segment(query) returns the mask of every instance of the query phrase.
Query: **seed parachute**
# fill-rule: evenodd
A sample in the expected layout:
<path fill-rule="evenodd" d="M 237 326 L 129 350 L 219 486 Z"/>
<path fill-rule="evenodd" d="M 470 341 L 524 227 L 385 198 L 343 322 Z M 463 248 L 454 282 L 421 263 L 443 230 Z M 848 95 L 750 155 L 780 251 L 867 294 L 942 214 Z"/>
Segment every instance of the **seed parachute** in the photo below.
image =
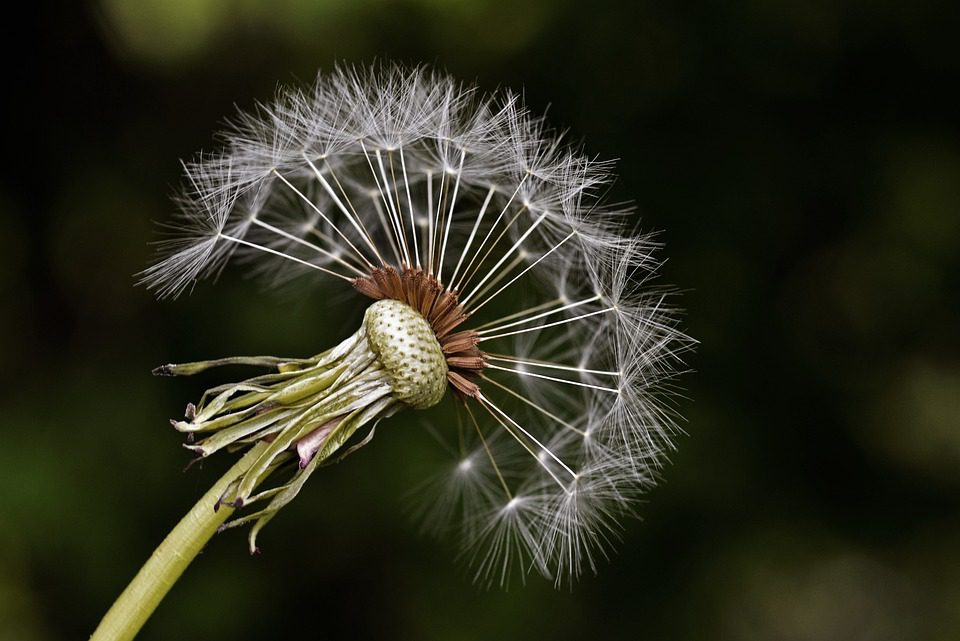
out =
<path fill-rule="evenodd" d="M 376 424 L 403 409 L 427 412 L 441 403 L 452 403 L 457 421 L 433 426 L 449 442 L 450 464 L 422 485 L 422 517 L 431 531 L 458 531 L 479 583 L 506 583 L 514 572 L 536 571 L 560 583 L 596 566 L 641 493 L 654 483 L 676 431 L 675 382 L 692 341 L 679 330 L 672 290 L 655 284 L 658 245 L 651 236 L 634 233 L 629 210 L 605 205 L 600 196 L 611 180 L 611 165 L 589 159 L 522 106 L 518 96 L 506 90 L 487 95 L 428 69 L 385 65 L 361 70 L 342 68 L 320 75 L 310 87 L 281 90 L 274 101 L 239 115 L 222 136 L 223 149 L 187 162 L 179 215 L 159 244 L 161 259 L 143 273 L 143 282 L 161 297 L 174 297 L 237 262 L 275 287 L 302 276 L 320 282 L 339 304 L 366 310 L 359 330 L 347 337 L 330 337 L 327 350 L 307 359 L 233 358 L 160 367 L 161 375 L 190 374 L 225 363 L 265 367 L 266 373 L 209 390 L 175 424 L 200 458 L 224 450 L 260 448 L 253 464 L 230 483 L 217 504 L 252 510 L 223 526 L 251 523 L 251 550 L 262 527 L 295 496 L 318 466 L 341 459 L 372 439 Z"/>

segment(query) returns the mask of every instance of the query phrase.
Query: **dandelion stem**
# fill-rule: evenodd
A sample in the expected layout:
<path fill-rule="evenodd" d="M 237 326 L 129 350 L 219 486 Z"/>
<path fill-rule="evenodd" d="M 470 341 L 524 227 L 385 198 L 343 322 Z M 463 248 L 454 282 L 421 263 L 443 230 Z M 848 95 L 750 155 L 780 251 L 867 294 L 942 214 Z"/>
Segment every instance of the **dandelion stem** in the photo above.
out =
<path fill-rule="evenodd" d="M 488 360 L 504 362 L 526 366 L 532 366 L 581 373 L 611 376 L 620 376 L 620 372 L 607 370 L 600 370 L 568 365 L 533 359 L 525 359 L 491 353 L 487 353 Z"/>
<path fill-rule="evenodd" d="M 427 243 L 428 247 L 428 274 L 433 275 L 434 237 L 433 196 L 433 172 L 428 169 L 426 172 L 427 180 L 427 227 L 428 239 Z"/>
<path fill-rule="evenodd" d="M 461 154 L 459 166 L 456 175 L 456 180 L 446 222 L 444 229 L 443 239 L 438 267 L 438 280 L 442 282 L 442 272 L 449 236 L 455 206 L 461 181 L 465 156 L 465 150 Z"/>
<path fill-rule="evenodd" d="M 313 162 L 304 154 L 305 159 L 308 163 L 319 181 L 336 205 L 365 241 L 382 265 L 386 263 L 372 240 L 371 236 L 356 211 L 352 203 L 329 162 L 324 162 L 337 186 L 350 208 L 349 212 L 341 200 L 333 190 L 331 186 Z M 372 264 L 363 259 L 372 268 Z"/>
<path fill-rule="evenodd" d="M 462 299 L 464 306 L 476 294 L 481 287 L 490 277 L 494 275 L 504 262 L 521 246 L 523 242 L 540 224 L 547 216 L 547 211 L 538 217 L 517 240 L 510 248 L 490 270 L 487 274 L 474 288 L 471 292 Z"/>
<path fill-rule="evenodd" d="M 270 231 L 299 245 L 307 247 L 337 262 L 350 269 L 362 277 L 366 275 L 366 272 L 362 271 L 339 257 L 335 254 L 324 249 L 312 243 L 281 229 L 255 218 L 252 223 Z"/>
<path fill-rule="evenodd" d="M 554 414 L 544 408 L 526 397 L 507 386 L 481 373 L 481 379 L 490 383 L 499 388 L 563 426 L 568 429 L 582 436 L 586 435 L 585 431 L 578 428 Z"/>
<path fill-rule="evenodd" d="M 234 512 L 231 507 L 223 505 L 216 511 L 214 507 L 233 481 L 249 469 L 267 447 L 269 443 L 261 442 L 253 447 L 215 483 L 173 529 L 156 549 L 131 582 L 110 608 L 91 637 L 89 641 L 126 641 L 133 639 L 170 589 L 220 526 Z"/>
<path fill-rule="evenodd" d="M 378 148 L 375 153 L 383 182 L 382 186 L 371 163 L 371 170 L 387 212 L 390 216 L 390 222 L 403 253 L 403 264 L 408 266 L 412 264 L 411 258 L 406 240 L 406 235 L 402 220 L 395 204 L 393 193 L 390 189 L 381 153 Z M 366 150 L 361 140 L 361 145 L 366 155 Z M 367 156 L 368 162 L 370 162 L 369 154 Z"/>
<path fill-rule="evenodd" d="M 450 280 L 450 288 L 456 288 L 457 278 L 464 260 L 473 242 L 480 224 L 484 217 L 485 213 L 492 198 L 496 191 L 495 187 L 490 187 L 475 220 L 474 225 L 463 249 L 452 276 Z"/>
<path fill-rule="evenodd" d="M 273 169 L 273 174 L 278 178 L 325 221 L 331 226 L 346 243 L 367 265 L 372 267 L 372 265 L 367 259 L 346 236 L 326 215 L 318 206 L 299 189 L 293 185 L 290 181 L 277 171 Z"/>
<path fill-rule="evenodd" d="M 537 265 L 574 236 L 576 232 L 572 232 L 556 244 L 521 272 L 512 278 L 509 282 L 504 285 L 496 292 L 474 307 L 471 313 L 474 313 L 487 303 L 505 290 L 516 281 Z M 508 268 L 505 273 L 510 271 Z"/>
<path fill-rule="evenodd" d="M 406 193 L 411 227 L 411 234 L 413 243 L 417 269 L 421 269 L 421 260 L 420 251 L 417 240 L 417 226 L 415 220 L 414 209 L 410 191 L 409 180 L 404 155 L 403 147 L 401 146 L 399 149 L 400 158 Z"/>
<path fill-rule="evenodd" d="M 509 372 L 523 376 L 529 376 L 550 381 L 608 392 L 613 393 L 619 393 L 618 389 L 571 380 L 549 376 L 533 372 L 498 366 L 491 363 L 487 365 L 488 368 L 506 372 Z"/>
<path fill-rule="evenodd" d="M 518 183 L 517 187 L 505 204 L 500 213 L 488 230 L 486 234 L 468 263 L 461 277 L 462 281 L 452 285 L 452 287 L 458 290 L 463 290 L 469 281 L 492 250 L 499 242 L 506 230 L 503 230 L 484 255 L 477 267 L 474 271 L 470 271 L 476 260 L 487 243 L 494 230 L 506 214 L 515 197 L 519 192 L 526 180 L 526 176 Z M 520 214 L 526 209 L 526 205 L 520 207 L 515 217 L 506 225 L 508 229 Z"/>
<path fill-rule="evenodd" d="M 613 311 L 614 307 L 607 308 L 560 320 L 532 327 L 489 335 L 488 332 L 495 331 L 502 328 L 487 329 L 478 332 L 480 335 L 480 341 L 489 340 L 534 331 L 539 331 L 551 327 L 566 324 L 608 312 Z M 524 323 L 534 319 L 530 318 L 523 321 Z"/>
<path fill-rule="evenodd" d="M 234 237 L 221 232 L 219 237 L 232 242 L 258 250 L 262 252 L 274 255 L 322 272 L 352 283 L 353 279 L 337 272 L 333 271 L 271 248 L 259 245 L 243 239 Z"/>

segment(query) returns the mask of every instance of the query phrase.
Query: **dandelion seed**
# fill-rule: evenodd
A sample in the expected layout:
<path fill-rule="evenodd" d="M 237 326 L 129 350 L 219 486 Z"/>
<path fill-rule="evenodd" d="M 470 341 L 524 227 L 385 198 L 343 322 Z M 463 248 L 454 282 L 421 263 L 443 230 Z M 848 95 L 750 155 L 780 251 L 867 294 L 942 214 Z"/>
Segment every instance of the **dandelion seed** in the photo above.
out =
<path fill-rule="evenodd" d="M 402 409 L 429 410 L 447 396 L 466 411 L 458 429 L 448 429 L 454 460 L 431 487 L 446 494 L 424 511 L 459 531 L 480 583 L 501 583 L 533 569 L 561 583 L 590 568 L 605 554 L 638 493 L 648 488 L 676 429 L 670 395 L 690 340 L 681 333 L 669 293 L 649 286 L 658 265 L 654 241 L 628 231 L 623 210 L 607 209 L 597 194 L 610 179 L 610 164 L 592 161 L 566 144 L 508 90 L 486 95 L 426 69 L 383 66 L 367 70 L 335 69 L 306 90 L 283 90 L 272 103 L 235 119 L 221 152 L 186 163 L 180 217 L 161 245 L 162 259 L 143 273 L 143 282 L 161 297 L 175 297 L 240 257 L 275 282 L 314 277 L 331 289 L 354 290 L 355 306 L 367 309 L 360 329 L 334 347 L 309 358 L 286 360 L 264 357 L 244 360 L 269 372 L 209 390 L 175 428 L 193 437 L 189 447 L 203 458 L 226 448 L 260 448 L 252 464 L 226 487 L 218 503 L 248 509 L 224 527 L 251 523 L 251 551 L 263 526 L 295 496 L 323 461 L 338 460 L 371 440 L 355 436 Z M 235 359 L 167 366 L 164 373 L 188 375 Z"/>

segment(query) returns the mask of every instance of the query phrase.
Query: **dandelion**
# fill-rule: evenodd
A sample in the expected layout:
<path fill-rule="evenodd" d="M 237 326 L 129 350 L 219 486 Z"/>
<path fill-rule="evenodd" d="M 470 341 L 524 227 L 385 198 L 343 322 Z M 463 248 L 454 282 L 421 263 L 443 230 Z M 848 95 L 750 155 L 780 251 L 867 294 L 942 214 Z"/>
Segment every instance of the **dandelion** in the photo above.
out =
<path fill-rule="evenodd" d="M 240 364 L 264 368 L 267 373 L 207 390 L 174 424 L 200 459 L 225 450 L 246 450 L 242 459 L 195 509 L 211 531 L 190 544 L 194 554 L 214 530 L 248 524 L 251 553 L 264 526 L 291 501 L 318 467 L 339 460 L 370 442 L 379 422 L 404 409 L 427 411 L 441 403 L 452 404 L 457 421 L 431 425 L 452 456 L 448 469 L 419 488 L 427 506 L 419 512 L 432 531 L 457 531 L 478 583 L 501 584 L 533 570 L 559 583 L 595 569 L 641 492 L 653 483 L 676 430 L 672 386 L 690 342 L 678 329 L 670 291 L 651 284 L 659 265 L 655 240 L 632 232 L 627 210 L 605 206 L 599 197 L 611 178 L 611 165 L 587 158 L 525 109 L 517 95 L 504 90 L 488 96 L 427 69 L 384 66 L 363 70 L 341 68 L 320 76 L 310 88 L 281 90 L 275 100 L 237 118 L 223 136 L 223 150 L 186 163 L 180 215 L 160 245 L 162 259 L 144 272 L 142 282 L 162 297 L 175 297 L 236 262 L 276 287 L 301 277 L 320 281 L 331 294 L 331 315 L 342 305 L 365 309 L 359 329 L 329 349 L 309 358 L 245 357 L 163 366 L 158 375 L 189 375 L 221 365 Z"/>

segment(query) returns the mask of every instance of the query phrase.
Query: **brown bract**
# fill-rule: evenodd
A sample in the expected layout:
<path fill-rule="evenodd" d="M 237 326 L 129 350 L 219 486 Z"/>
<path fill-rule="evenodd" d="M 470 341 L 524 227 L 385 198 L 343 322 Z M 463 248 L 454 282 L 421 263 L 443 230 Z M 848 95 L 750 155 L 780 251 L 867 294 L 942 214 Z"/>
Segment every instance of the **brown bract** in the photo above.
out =
<path fill-rule="evenodd" d="M 390 266 L 374 269 L 369 276 L 355 279 L 351 282 L 358 291 L 375 300 L 392 299 L 405 303 L 420 313 L 432 327 L 446 360 L 448 368 L 447 379 L 455 391 L 463 396 L 479 398 L 480 389 L 474 381 L 487 363 L 485 353 L 477 348 L 479 335 L 473 330 L 453 331 L 468 318 L 469 314 L 459 302 L 457 292 L 448 290 L 434 277 L 419 269 L 405 269 L 400 273 Z"/>

